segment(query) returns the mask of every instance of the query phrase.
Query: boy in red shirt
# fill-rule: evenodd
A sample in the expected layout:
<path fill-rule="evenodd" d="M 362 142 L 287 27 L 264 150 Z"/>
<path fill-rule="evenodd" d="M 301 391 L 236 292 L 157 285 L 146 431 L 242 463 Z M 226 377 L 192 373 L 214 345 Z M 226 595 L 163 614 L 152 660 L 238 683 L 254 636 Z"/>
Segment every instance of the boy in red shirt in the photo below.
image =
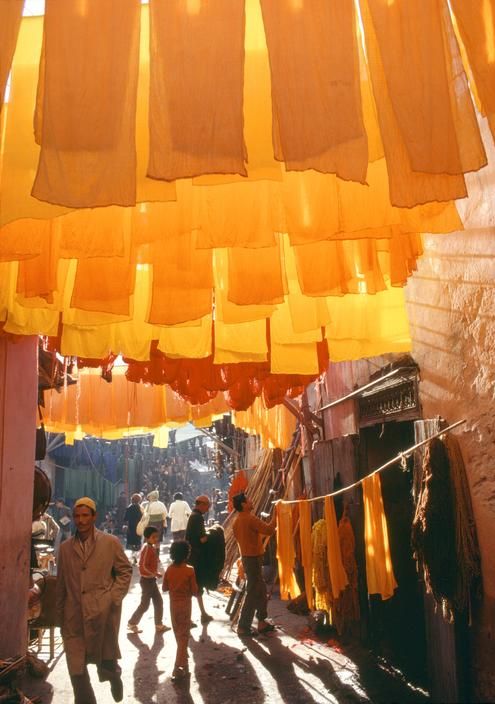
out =
<path fill-rule="evenodd" d="M 195 576 L 194 568 L 187 564 L 187 560 L 190 554 L 190 544 L 185 541 L 178 541 L 173 543 L 170 549 L 170 555 L 172 559 L 172 563 L 165 572 L 162 589 L 170 593 L 170 609 L 172 625 L 177 644 L 177 653 L 172 678 L 172 682 L 178 682 L 189 675 L 188 664 L 188 643 L 191 625 L 191 612 L 192 596 L 198 596 L 198 587 Z"/>
<path fill-rule="evenodd" d="M 128 625 L 128 630 L 134 633 L 139 633 L 138 623 L 143 615 L 148 609 L 152 600 L 154 609 L 155 630 L 159 633 L 171 630 L 168 626 L 163 625 L 162 621 L 163 615 L 163 600 L 156 582 L 156 578 L 161 576 L 158 571 L 159 564 L 156 546 L 159 541 L 159 533 L 156 527 L 149 526 L 145 528 L 143 535 L 145 542 L 140 552 L 139 562 L 140 582 L 142 591 L 141 602 L 129 620 Z"/>

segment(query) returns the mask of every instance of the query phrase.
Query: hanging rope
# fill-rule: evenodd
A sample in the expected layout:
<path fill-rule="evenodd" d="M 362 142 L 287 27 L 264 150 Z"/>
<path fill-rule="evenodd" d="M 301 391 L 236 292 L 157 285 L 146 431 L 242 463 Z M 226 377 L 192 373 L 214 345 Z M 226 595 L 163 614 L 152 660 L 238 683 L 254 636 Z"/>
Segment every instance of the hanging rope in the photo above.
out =
<path fill-rule="evenodd" d="M 349 485 L 326 495 L 305 499 L 304 501 L 313 502 L 325 499 L 326 496 L 332 497 L 343 493 L 361 484 L 366 479 L 376 474 L 398 462 L 401 462 L 416 450 L 432 441 L 433 439 L 451 431 L 467 421 L 464 419 L 456 422 L 409 448 L 401 452 L 396 456 L 364 477 Z M 289 504 L 294 504 L 300 501 L 296 500 L 287 501 L 279 500 L 271 503 L 278 503 L 278 501 Z"/>

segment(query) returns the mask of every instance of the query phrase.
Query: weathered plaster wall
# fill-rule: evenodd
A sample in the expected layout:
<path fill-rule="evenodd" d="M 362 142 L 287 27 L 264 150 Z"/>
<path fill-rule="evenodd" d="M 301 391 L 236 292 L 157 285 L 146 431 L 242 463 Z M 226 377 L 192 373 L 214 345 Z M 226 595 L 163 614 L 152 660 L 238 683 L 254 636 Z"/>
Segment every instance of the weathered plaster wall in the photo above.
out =
<path fill-rule="evenodd" d="M 0 336 L 0 534 L 2 538 L 0 569 L 0 659 L 24 654 L 26 648 L 27 628 L 26 616 L 30 555 L 30 542 L 32 515 L 37 387 L 37 338 L 27 336 L 15 344 Z"/>
<path fill-rule="evenodd" d="M 495 278 L 495 228 L 438 236 L 425 235 L 425 254 L 407 287 L 406 298 L 413 342 L 413 355 L 421 370 L 420 391 L 424 417 L 443 416 L 449 423 L 465 417 L 467 424 L 458 432 L 468 475 L 481 550 L 484 585 L 484 598 L 475 628 L 476 691 L 482 702 L 495 700 L 495 573 Z"/>

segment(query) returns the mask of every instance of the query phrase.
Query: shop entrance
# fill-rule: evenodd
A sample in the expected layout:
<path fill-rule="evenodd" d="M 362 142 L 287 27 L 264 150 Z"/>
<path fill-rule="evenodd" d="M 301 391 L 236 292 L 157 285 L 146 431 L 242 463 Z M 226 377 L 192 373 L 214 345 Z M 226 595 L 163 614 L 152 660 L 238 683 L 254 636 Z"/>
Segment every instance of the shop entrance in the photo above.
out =
<path fill-rule="evenodd" d="M 399 586 L 393 597 L 383 602 L 378 595 L 369 597 L 362 593 L 362 603 L 367 609 L 367 625 L 365 636 L 368 643 L 377 654 L 383 656 L 385 663 L 403 673 L 410 682 L 426 689 L 428 685 L 424 605 L 421 581 L 417 573 L 411 549 L 411 529 L 414 512 L 412 493 L 413 469 L 411 459 L 406 469 L 397 464 L 381 472 L 382 495 L 387 521 L 392 562 L 396 580 Z M 379 423 L 360 430 L 360 477 L 364 476 L 414 444 L 414 421 Z M 364 567 L 364 542 L 360 561 Z"/>

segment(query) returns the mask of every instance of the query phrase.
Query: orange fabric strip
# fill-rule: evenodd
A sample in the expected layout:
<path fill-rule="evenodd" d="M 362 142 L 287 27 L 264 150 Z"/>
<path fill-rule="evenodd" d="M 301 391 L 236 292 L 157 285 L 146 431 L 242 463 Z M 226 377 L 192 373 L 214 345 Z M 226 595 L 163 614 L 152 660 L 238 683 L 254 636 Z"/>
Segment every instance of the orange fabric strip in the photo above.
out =
<path fill-rule="evenodd" d="M 299 524 L 302 564 L 304 569 L 305 589 L 308 608 L 313 611 L 314 605 L 314 601 L 312 579 L 313 556 L 312 552 L 311 523 L 311 504 L 303 500 L 298 502 L 299 510 Z"/>
<path fill-rule="evenodd" d="M 368 59 L 389 175 L 391 204 L 408 208 L 425 202 L 453 200 L 467 195 L 463 174 L 480 168 L 487 162 L 467 81 L 446 4 L 439 0 L 426 3 L 412 3 L 402 0 L 389 3 L 384 0 L 361 0 L 362 13 Z"/>
<path fill-rule="evenodd" d="M 3 0 L 0 4 L 0 111 L 2 109 L 6 85 L 11 66 L 16 44 L 23 10 L 24 0 Z"/>
<path fill-rule="evenodd" d="M 244 162 L 246 158 L 243 136 L 244 4 L 244 0 L 150 0 L 151 36 L 150 115 L 150 154 L 148 172 L 149 177 L 170 181 L 181 178 L 209 174 L 247 174 Z"/>
<path fill-rule="evenodd" d="M 306 2 L 291 0 L 261 0 L 261 4 L 271 68 L 273 107 L 273 132 L 276 159 L 286 162 L 287 169 L 296 170 L 313 169 L 326 173 L 334 173 L 345 179 L 365 182 L 368 159 L 367 140 L 363 122 L 360 87 L 360 76 L 354 4 L 352 0 L 313 0 Z"/>
<path fill-rule="evenodd" d="M 452 7 L 467 54 L 482 107 L 488 118 L 492 134 L 495 139 L 495 33 L 494 29 L 495 17 L 495 0 L 451 0 Z"/>
<path fill-rule="evenodd" d="M 136 201 L 136 162 L 135 129 L 140 27 L 140 0 L 99 0 L 95 3 L 87 0 L 46 0 L 44 29 L 44 49 L 41 64 L 35 125 L 41 151 L 32 195 L 41 200 L 71 207 L 90 207 L 106 205 L 134 205 Z M 118 31 L 114 28 L 118 16 Z"/>
<path fill-rule="evenodd" d="M 334 499 L 330 496 L 326 496 L 324 501 L 327 536 L 327 552 L 332 594 L 334 599 L 337 599 L 348 584 L 348 579 L 342 561 L 340 542 L 337 523 L 334 503 Z"/>

